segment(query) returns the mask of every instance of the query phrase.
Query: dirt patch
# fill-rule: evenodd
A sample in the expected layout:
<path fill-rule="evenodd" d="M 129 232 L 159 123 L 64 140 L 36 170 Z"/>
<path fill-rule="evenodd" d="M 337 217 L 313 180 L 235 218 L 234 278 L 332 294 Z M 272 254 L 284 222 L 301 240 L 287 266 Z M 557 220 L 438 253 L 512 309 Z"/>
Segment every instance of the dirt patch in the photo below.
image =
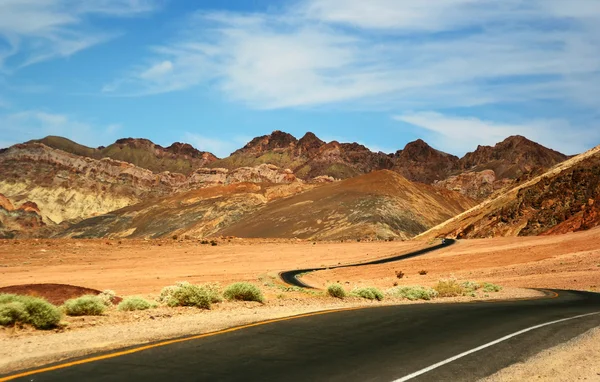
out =
<path fill-rule="evenodd" d="M 0 288 L 0 293 L 15 294 L 43 298 L 55 305 L 62 305 L 66 300 L 86 295 L 97 295 L 101 293 L 101 291 L 93 289 L 71 285 L 61 284 L 30 284 L 9 286 Z M 116 303 L 121 302 L 119 297 L 117 302 L 115 298 Z"/>

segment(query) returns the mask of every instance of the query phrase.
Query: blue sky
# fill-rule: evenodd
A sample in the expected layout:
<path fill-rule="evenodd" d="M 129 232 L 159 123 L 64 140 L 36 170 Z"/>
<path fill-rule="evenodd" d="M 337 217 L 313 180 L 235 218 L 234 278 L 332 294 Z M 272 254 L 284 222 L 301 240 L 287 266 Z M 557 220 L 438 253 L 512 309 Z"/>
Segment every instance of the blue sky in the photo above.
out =
<path fill-rule="evenodd" d="M 326 140 L 355 141 L 388 153 L 403 148 L 406 143 L 420 137 L 437 148 L 460 156 L 482 144 L 492 144 L 517 133 L 571 155 L 600 144 L 600 0 L 339 0 L 255 1 L 111 0 L 0 0 L 0 147 L 48 135 L 62 135 L 90 146 L 106 145 L 121 137 L 146 137 L 164 146 L 180 140 L 224 157 L 255 136 L 281 129 L 300 137 L 309 130 Z"/>

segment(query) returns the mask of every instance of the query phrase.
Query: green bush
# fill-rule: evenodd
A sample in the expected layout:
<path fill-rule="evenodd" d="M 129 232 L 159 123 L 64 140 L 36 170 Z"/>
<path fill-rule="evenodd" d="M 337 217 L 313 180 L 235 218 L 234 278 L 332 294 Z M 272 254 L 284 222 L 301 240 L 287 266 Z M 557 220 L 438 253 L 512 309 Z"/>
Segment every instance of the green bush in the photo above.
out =
<path fill-rule="evenodd" d="M 25 323 L 29 322 L 29 316 L 26 310 L 26 306 L 21 302 L 14 301 L 2 304 L 0 304 L 0 325 L 5 326 L 13 325 L 19 323 Z"/>
<path fill-rule="evenodd" d="M 264 301 L 264 297 L 260 289 L 256 286 L 252 284 L 245 282 L 238 282 L 230 285 L 224 290 L 223 296 L 228 300 L 256 301 L 261 303 Z"/>
<path fill-rule="evenodd" d="M 196 285 L 185 282 L 177 282 L 176 285 L 164 287 L 161 291 L 158 301 L 172 307 L 175 306 L 194 306 L 206 309 L 210 309 L 210 304 L 217 303 L 222 301 L 219 290 L 219 283 L 210 283 L 202 285 Z M 208 304 L 203 300 L 208 299 Z"/>
<path fill-rule="evenodd" d="M 210 309 L 212 300 L 211 295 L 207 289 L 201 286 L 188 283 L 189 282 L 178 282 L 176 285 L 163 288 L 159 297 L 159 301 L 171 307 L 180 306 L 193 306 L 204 309 Z"/>
<path fill-rule="evenodd" d="M 332 284 L 327 287 L 327 292 L 331 297 L 342 298 L 346 297 L 346 293 L 341 284 Z"/>
<path fill-rule="evenodd" d="M 484 283 L 483 288 L 484 292 L 498 292 L 502 290 L 502 287 L 498 285 L 490 283 Z"/>
<path fill-rule="evenodd" d="M 385 293 L 393 297 L 405 298 L 412 301 L 417 300 L 430 300 L 438 296 L 438 292 L 431 288 L 419 286 L 400 286 L 389 289 Z"/>
<path fill-rule="evenodd" d="M 9 294 L 0 294 L 0 325 L 5 326 L 19 324 L 29 324 L 38 329 L 49 329 L 58 325 L 62 316 L 58 308 L 42 298 Z"/>
<path fill-rule="evenodd" d="M 64 307 L 66 314 L 70 316 L 100 315 L 106 310 L 106 306 L 102 299 L 95 295 L 85 295 L 80 297 L 68 300 L 65 302 Z"/>
<path fill-rule="evenodd" d="M 481 288 L 481 286 L 479 283 L 471 281 L 466 281 L 460 284 L 463 289 L 464 289 L 466 294 L 473 294 L 471 293 Z"/>
<path fill-rule="evenodd" d="M 156 304 L 148 301 L 140 297 L 128 297 L 123 300 L 118 306 L 118 310 L 123 311 L 128 311 L 145 310 L 156 307 Z"/>
<path fill-rule="evenodd" d="M 376 300 L 380 301 L 384 299 L 384 294 L 378 289 L 374 287 L 367 287 L 363 288 L 357 288 L 352 291 L 351 294 L 360 297 L 371 300 Z"/>
<path fill-rule="evenodd" d="M 454 279 L 449 279 L 445 280 L 441 280 L 433 287 L 438 293 L 438 297 L 454 297 L 463 295 L 465 291 L 463 287 Z"/>

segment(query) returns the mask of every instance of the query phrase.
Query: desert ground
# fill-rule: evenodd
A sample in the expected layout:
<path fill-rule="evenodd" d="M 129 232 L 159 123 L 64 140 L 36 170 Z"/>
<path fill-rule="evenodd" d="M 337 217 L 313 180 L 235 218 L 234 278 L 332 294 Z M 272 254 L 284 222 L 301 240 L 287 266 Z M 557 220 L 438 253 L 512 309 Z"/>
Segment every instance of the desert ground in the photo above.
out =
<path fill-rule="evenodd" d="M 202 311 L 195 308 L 159 308 L 132 314 L 115 311 L 96 317 L 68 317 L 66 327 L 52 331 L 36 331 L 25 327 L 0 330 L 0 339 L 12 350 L 0 353 L 0 372 L 7 372 L 81 355 L 160 339 L 205 332 L 242 324 L 326 309 L 359 307 L 412 302 L 387 300 L 374 302 L 353 298 L 341 300 L 281 289 L 277 276 L 280 271 L 310 267 L 334 266 L 393 256 L 433 245 L 440 241 L 317 242 L 296 240 L 257 240 L 220 238 L 214 246 L 183 238 L 164 240 L 79 240 L 71 239 L 7 240 L 0 242 L 0 288 L 30 283 L 61 283 L 101 290 L 112 289 L 120 296 L 141 295 L 152 298 L 157 296 L 162 288 L 178 281 L 197 283 L 217 282 L 223 285 L 236 281 L 249 281 L 261 286 L 267 299 L 265 304 L 246 302 L 225 302 L 217 305 L 210 311 Z M 384 289 L 397 285 L 433 285 L 440 279 L 452 278 L 482 282 L 493 282 L 504 287 L 502 292 L 489 295 L 480 294 L 476 298 L 524 298 L 540 296 L 539 292 L 523 288 L 549 288 L 600 291 L 600 232 L 598 228 L 589 231 L 552 236 L 460 240 L 457 244 L 419 257 L 388 264 L 318 271 L 302 276 L 302 280 L 319 288 L 333 282 L 341 282 L 348 291 L 356 286 L 377 286 Z M 458 297 L 439 301 L 468 301 L 471 297 Z M 395 271 L 402 271 L 405 275 L 399 279 Z"/>
<path fill-rule="evenodd" d="M 235 281 L 257 281 L 266 276 L 275 277 L 279 271 L 309 267 L 333 266 L 387 257 L 426 247 L 434 243 L 425 241 L 367 242 L 317 242 L 289 240 L 252 240 L 231 238 L 218 240 L 216 246 L 204 245 L 195 240 L 74 240 L 70 239 L 50 240 L 6 240 L 0 243 L 0 287 L 31 283 L 58 283 L 76 285 L 100 290 L 111 289 L 122 295 L 146 294 L 155 295 L 165 286 L 178 281 L 188 281 L 194 283 L 219 282 L 224 284 Z M 327 270 L 305 275 L 302 279 L 312 285 L 319 286 L 338 281 L 352 285 L 373 285 L 381 287 L 390 287 L 397 283 L 401 285 L 432 285 L 440 279 L 455 277 L 460 280 L 488 281 L 511 287 L 600 290 L 600 228 L 587 231 L 551 236 L 461 240 L 455 245 L 420 257 L 389 264 Z M 396 277 L 395 270 L 400 270 L 406 274 L 401 280 Z M 426 276 L 418 273 L 423 270 L 427 271 Z"/>

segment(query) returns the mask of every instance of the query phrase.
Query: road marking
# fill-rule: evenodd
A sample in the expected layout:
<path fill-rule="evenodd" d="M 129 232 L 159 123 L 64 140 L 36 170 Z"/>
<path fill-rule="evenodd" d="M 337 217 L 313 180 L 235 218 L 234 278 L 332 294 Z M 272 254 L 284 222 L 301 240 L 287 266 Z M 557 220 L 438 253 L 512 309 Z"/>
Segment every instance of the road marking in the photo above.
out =
<path fill-rule="evenodd" d="M 29 371 L 4 377 L 0 377 L 0 382 L 5 382 L 32 375 L 61 369 L 92 362 L 113 358 L 146 350 L 182 342 L 204 338 L 248 328 L 258 326 L 301 318 L 339 312 L 373 308 L 370 306 L 359 306 L 361 307 L 342 308 L 308 313 L 292 316 L 273 319 L 262 321 L 230 328 L 208 333 L 196 335 L 188 337 L 164 341 L 131 349 L 83 359 Z"/>
<path fill-rule="evenodd" d="M 530 327 L 508 335 L 493 341 L 457 355 L 408 375 L 399 379 L 394 380 L 393 382 L 402 382 L 407 381 L 421 375 L 466 356 L 489 347 L 514 337 L 533 330 L 550 325 L 579 318 L 600 314 L 600 312 L 594 312 L 557 320 L 545 323 Z"/>

